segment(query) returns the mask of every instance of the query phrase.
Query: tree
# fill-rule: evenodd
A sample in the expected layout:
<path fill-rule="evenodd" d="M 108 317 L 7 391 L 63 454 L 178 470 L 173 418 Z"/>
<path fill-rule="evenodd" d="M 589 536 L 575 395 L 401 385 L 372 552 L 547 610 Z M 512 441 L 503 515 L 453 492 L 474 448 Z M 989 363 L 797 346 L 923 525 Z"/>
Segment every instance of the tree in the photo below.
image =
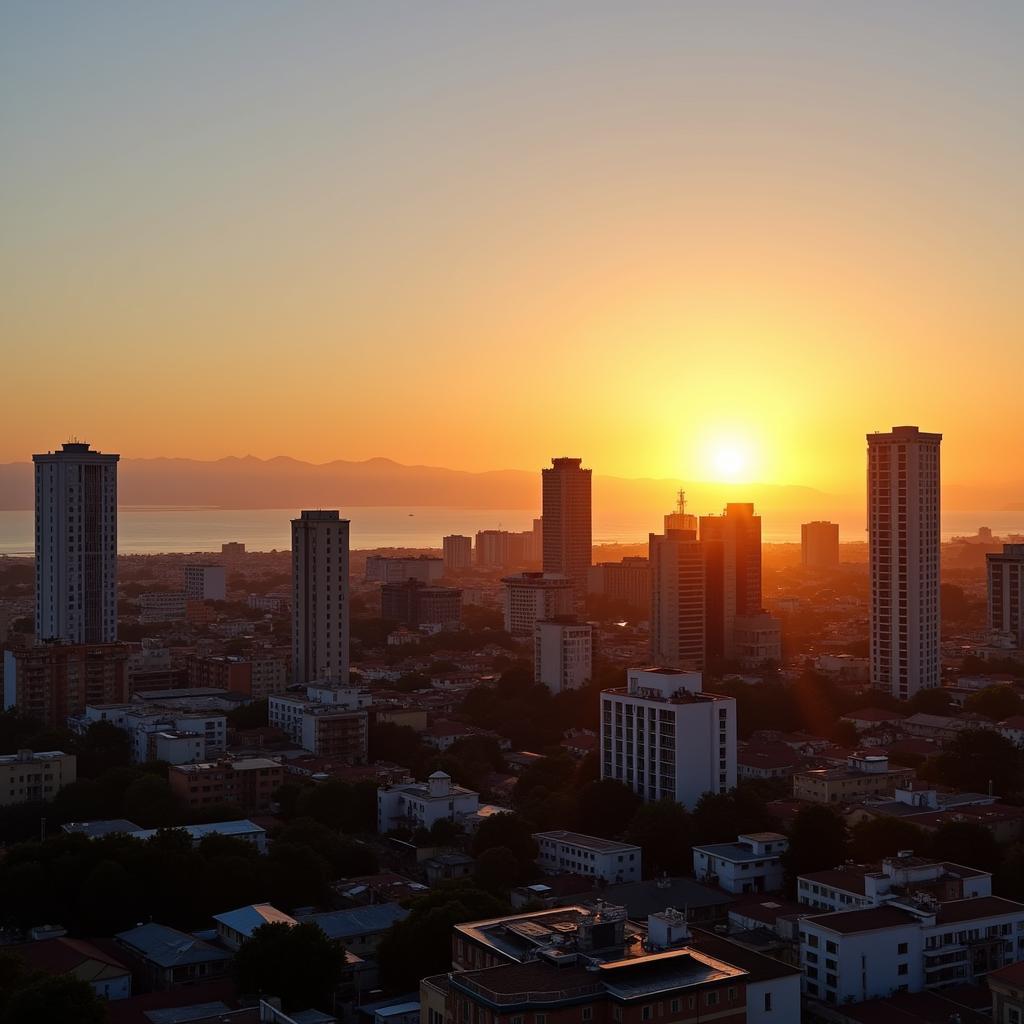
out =
<path fill-rule="evenodd" d="M 484 851 L 476 861 L 474 876 L 478 885 L 488 892 L 498 895 L 506 895 L 510 889 L 521 881 L 522 875 L 520 864 L 516 856 L 509 848 L 501 846 L 493 846 Z"/>
<path fill-rule="evenodd" d="M 318 853 L 306 847 L 275 842 L 267 858 L 271 898 L 274 904 L 288 910 L 307 905 L 324 905 L 330 898 L 329 884 L 332 873 L 329 863 Z"/>
<path fill-rule="evenodd" d="M 269 721 L 268 716 L 269 702 L 266 698 L 249 704 L 240 706 L 229 711 L 226 716 L 228 723 L 232 728 L 241 730 L 254 729 L 267 726 Z"/>
<path fill-rule="evenodd" d="M 84 735 L 74 744 L 73 750 L 77 758 L 77 773 L 79 777 L 94 778 L 113 768 L 127 766 L 131 763 L 132 756 L 131 743 L 127 732 L 107 721 L 97 721 L 90 724 Z"/>
<path fill-rule="evenodd" d="M 1009 740 L 990 729 L 964 730 L 958 734 L 942 753 L 926 762 L 922 773 L 957 789 L 985 793 L 992 791 L 1002 796 L 1017 793 L 1022 787 L 1022 752 Z"/>
<path fill-rule="evenodd" d="M 883 816 L 868 819 L 854 826 L 851 832 L 850 856 L 858 862 L 873 862 L 895 854 L 906 849 L 922 852 L 927 844 L 925 833 L 915 825 L 898 818 Z"/>
<path fill-rule="evenodd" d="M 85 880 L 78 898 L 77 914 L 87 935 L 110 936 L 135 924 L 139 918 L 139 901 L 130 876 L 123 865 L 114 860 L 102 860 L 94 867 Z"/>
<path fill-rule="evenodd" d="M 985 688 L 967 698 L 964 706 L 966 711 L 977 713 L 995 721 L 1000 721 L 1018 714 L 1021 709 L 1021 699 L 1013 686 L 1004 684 L 991 686 Z"/>
<path fill-rule="evenodd" d="M 581 831 L 586 834 L 609 838 L 623 835 L 641 803 L 640 797 L 628 785 L 613 779 L 602 779 L 588 784 L 579 791 L 577 820 Z"/>
<path fill-rule="evenodd" d="M 991 831 L 982 825 L 972 822 L 950 822 L 943 825 L 933 833 L 930 854 L 934 858 L 995 873 L 998 869 L 1002 858 L 1001 851 Z"/>
<path fill-rule="evenodd" d="M 182 809 L 166 778 L 144 775 L 130 784 L 124 795 L 122 815 L 126 818 L 145 828 L 157 828 L 178 824 L 182 816 Z"/>
<path fill-rule="evenodd" d="M 319 926 L 310 922 L 294 925 L 278 922 L 259 926 L 237 952 L 234 962 L 234 972 L 239 991 L 248 994 L 264 994 L 279 997 L 285 1009 L 333 1009 L 332 996 L 341 979 L 344 967 L 344 948 L 338 943 L 327 938 Z"/>
<path fill-rule="evenodd" d="M 692 869 L 692 819 L 686 808 L 672 800 L 663 799 L 643 804 L 638 808 L 626 832 L 626 840 L 640 846 L 643 852 L 643 864 L 646 875 L 653 876 L 665 873 L 675 876 L 690 873 Z"/>
<path fill-rule="evenodd" d="M 77 1024 L 105 1024 L 107 1017 L 104 1005 L 87 982 L 68 974 L 52 976 L 40 974 L 29 975 L 5 998 L 0 1016 L 0 1024 L 39 1024 L 44 1021 L 73 1021 Z"/>
<path fill-rule="evenodd" d="M 537 854 L 537 846 L 533 836 L 535 829 L 533 825 L 517 814 L 496 814 L 487 818 L 481 823 L 473 837 L 472 850 L 473 856 L 478 858 L 487 850 L 498 847 L 509 850 L 516 859 L 522 873 L 535 861 Z"/>
<path fill-rule="evenodd" d="M 829 806 L 821 804 L 813 804 L 800 810 L 794 818 L 789 834 L 789 848 L 781 855 L 787 884 L 791 894 L 795 894 L 797 877 L 808 872 L 828 869 L 843 864 L 847 857 L 848 835 L 844 820 Z"/>
<path fill-rule="evenodd" d="M 921 689 L 912 697 L 908 704 L 909 712 L 914 713 L 922 713 L 944 715 L 948 714 L 950 709 L 950 700 L 948 694 L 941 688 Z"/>
<path fill-rule="evenodd" d="M 324 859 L 331 868 L 332 877 L 349 877 L 375 873 L 378 869 L 377 858 L 371 847 L 345 839 L 335 831 L 311 818 L 296 818 L 274 834 L 274 843 L 308 848 Z"/>

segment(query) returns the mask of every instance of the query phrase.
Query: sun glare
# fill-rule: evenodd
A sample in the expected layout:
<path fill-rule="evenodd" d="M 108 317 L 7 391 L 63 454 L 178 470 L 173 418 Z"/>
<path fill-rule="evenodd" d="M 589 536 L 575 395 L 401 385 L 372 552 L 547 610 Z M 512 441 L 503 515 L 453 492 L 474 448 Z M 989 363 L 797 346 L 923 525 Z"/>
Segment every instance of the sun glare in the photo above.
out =
<path fill-rule="evenodd" d="M 711 462 L 716 478 L 723 481 L 736 481 L 742 477 L 747 467 L 747 458 L 745 452 L 736 444 L 720 444 L 713 450 Z"/>

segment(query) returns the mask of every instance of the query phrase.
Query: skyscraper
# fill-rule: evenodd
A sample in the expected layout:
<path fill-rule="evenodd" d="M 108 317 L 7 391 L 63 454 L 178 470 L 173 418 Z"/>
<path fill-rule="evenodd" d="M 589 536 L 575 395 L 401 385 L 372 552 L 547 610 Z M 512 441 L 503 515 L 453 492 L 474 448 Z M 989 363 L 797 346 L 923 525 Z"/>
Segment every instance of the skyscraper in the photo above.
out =
<path fill-rule="evenodd" d="M 700 516 L 700 539 L 705 559 L 705 592 L 706 598 L 705 649 L 707 658 L 736 659 L 739 655 L 736 640 L 736 618 L 757 616 L 762 612 L 761 595 L 761 520 L 750 503 L 728 503 L 723 515 Z"/>
<path fill-rule="evenodd" d="M 704 666 L 705 646 L 705 571 L 703 550 L 694 529 L 668 529 L 664 535 L 650 534 L 649 539 L 649 560 L 651 583 L 650 645 L 652 664 L 679 669 L 700 669 Z"/>
<path fill-rule="evenodd" d="M 119 455 L 96 452 L 86 443 L 65 442 L 61 450 L 33 456 L 35 474 L 36 638 L 40 641 L 54 639 L 81 644 L 111 643 L 117 639 L 117 466 Z"/>
<path fill-rule="evenodd" d="M 1016 648 L 1024 648 L 1024 543 L 1004 544 L 1002 553 L 990 553 L 986 555 L 987 573 L 987 593 L 988 629 L 1011 641 Z"/>
<path fill-rule="evenodd" d="M 443 538 L 443 560 L 445 573 L 467 569 L 471 568 L 473 563 L 473 542 L 471 536 L 457 535 L 448 535 Z"/>
<path fill-rule="evenodd" d="M 802 565 L 806 568 L 833 568 L 839 565 L 839 525 L 825 520 L 801 524 L 801 553 Z"/>
<path fill-rule="evenodd" d="M 868 522 L 870 582 L 870 659 L 872 684 L 905 701 L 919 690 L 940 686 L 940 434 L 922 433 L 917 426 L 900 426 L 887 433 L 868 434 Z"/>
<path fill-rule="evenodd" d="M 581 458 L 557 458 L 552 460 L 552 466 L 542 470 L 543 569 L 545 574 L 563 574 L 572 581 L 574 600 L 577 608 L 581 608 L 586 599 L 588 576 L 592 555 L 591 499 L 591 470 L 581 468 Z"/>
<path fill-rule="evenodd" d="M 346 684 L 349 674 L 349 521 L 341 519 L 337 510 L 302 511 L 300 519 L 292 520 L 293 598 L 292 607 L 292 626 L 293 682 L 300 683 L 325 680 Z"/>

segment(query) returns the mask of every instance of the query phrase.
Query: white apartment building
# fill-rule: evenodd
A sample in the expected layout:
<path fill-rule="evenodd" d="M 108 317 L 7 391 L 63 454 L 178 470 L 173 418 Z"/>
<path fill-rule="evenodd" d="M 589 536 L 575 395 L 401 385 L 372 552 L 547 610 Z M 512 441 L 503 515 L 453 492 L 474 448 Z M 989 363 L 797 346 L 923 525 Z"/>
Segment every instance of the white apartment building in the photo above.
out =
<path fill-rule="evenodd" d="M 600 879 L 611 884 L 640 881 L 642 877 L 642 851 L 639 846 L 562 830 L 534 833 L 538 849 L 537 864 L 543 870 L 553 874 L 572 873 Z"/>
<path fill-rule="evenodd" d="M 294 682 L 303 683 L 319 679 L 329 679 L 343 684 L 348 682 L 349 665 L 349 521 L 341 519 L 337 510 L 302 511 L 299 519 L 292 520 L 293 597 L 292 604 L 292 673 Z"/>
<path fill-rule="evenodd" d="M 903 700 L 911 699 L 918 690 L 940 686 L 940 456 L 941 434 L 923 433 L 915 426 L 894 427 L 891 432 L 868 434 L 868 525 L 870 588 L 870 652 L 872 684 Z"/>
<path fill-rule="evenodd" d="M 472 568 L 473 563 L 473 537 L 461 535 L 448 535 L 443 538 L 443 566 L 445 573 Z"/>
<path fill-rule="evenodd" d="M 222 565 L 194 564 L 184 566 L 183 587 L 186 600 L 213 600 L 224 601 L 226 597 L 226 576 L 225 569 Z"/>
<path fill-rule="evenodd" d="M 75 441 L 63 444 L 60 451 L 32 455 L 35 466 L 35 489 L 36 641 L 57 639 L 79 644 L 111 643 L 117 640 L 117 465 L 120 455 L 95 452 L 88 444 Z"/>
<path fill-rule="evenodd" d="M 739 835 L 734 843 L 719 843 L 692 847 L 694 876 L 697 880 L 715 884 L 730 893 L 748 893 L 773 892 L 782 889 L 784 881 L 784 871 L 780 857 L 788 847 L 788 839 L 779 833 L 762 832 Z"/>
<path fill-rule="evenodd" d="M 593 627 L 588 623 L 555 620 L 537 622 L 535 627 L 534 646 L 534 681 L 545 684 L 553 694 L 579 688 L 591 679 L 592 670 Z"/>
<path fill-rule="evenodd" d="M 693 809 L 704 792 L 723 793 L 737 785 L 736 706 L 734 698 L 702 691 L 702 674 L 662 668 L 629 669 L 626 687 L 606 690 L 601 693 L 601 778 L 614 778 L 632 787 L 644 800 L 671 799 Z"/>
<path fill-rule="evenodd" d="M 479 808 L 479 794 L 453 783 L 449 775 L 438 770 L 432 774 L 426 783 L 409 782 L 378 788 L 378 832 L 385 833 L 401 827 L 430 829 L 434 823 L 440 820 L 459 822 L 477 812 Z"/>
<path fill-rule="evenodd" d="M 321 756 L 335 756 L 352 763 L 364 763 L 367 755 L 368 729 L 368 717 L 365 709 L 373 702 L 368 692 L 352 688 L 341 688 L 311 685 L 307 688 L 305 697 L 295 694 L 275 694 L 268 697 L 268 724 L 286 732 L 291 740 L 306 750 Z"/>
<path fill-rule="evenodd" d="M 702 669 L 705 657 L 705 556 L 695 530 L 670 529 L 663 535 L 649 534 L 649 562 L 651 577 L 650 653 L 654 664 L 681 669 Z"/>
<path fill-rule="evenodd" d="M 513 636 L 534 637 L 537 622 L 572 616 L 574 607 L 574 595 L 573 582 L 567 575 L 536 572 L 526 572 L 502 578 L 504 589 L 504 624 L 506 632 Z"/>
<path fill-rule="evenodd" d="M 225 714 L 216 711 L 202 712 L 187 712 L 179 709 L 144 703 L 87 705 L 82 715 L 69 719 L 68 724 L 72 730 L 82 735 L 93 722 L 105 721 L 125 731 L 130 739 L 133 762 L 140 763 L 159 758 L 176 764 L 187 763 L 221 753 L 226 749 L 227 718 Z M 165 739 L 160 744 L 157 737 L 162 733 Z M 180 742 L 171 742 L 170 737 L 177 737 Z M 163 754 L 157 752 L 158 742 Z"/>
<path fill-rule="evenodd" d="M 805 995 L 833 1005 L 888 997 L 896 993 L 933 990 L 944 986 L 979 983 L 986 973 L 1024 959 L 1024 904 L 989 895 L 942 902 L 924 892 L 893 900 L 881 906 L 809 916 L 799 921 L 800 955 Z"/>
<path fill-rule="evenodd" d="M 16 754 L 0 755 L 0 808 L 23 803 L 52 800 L 63 787 L 76 781 L 76 756 L 59 751 L 33 752 L 29 750 L 20 750 Z"/>

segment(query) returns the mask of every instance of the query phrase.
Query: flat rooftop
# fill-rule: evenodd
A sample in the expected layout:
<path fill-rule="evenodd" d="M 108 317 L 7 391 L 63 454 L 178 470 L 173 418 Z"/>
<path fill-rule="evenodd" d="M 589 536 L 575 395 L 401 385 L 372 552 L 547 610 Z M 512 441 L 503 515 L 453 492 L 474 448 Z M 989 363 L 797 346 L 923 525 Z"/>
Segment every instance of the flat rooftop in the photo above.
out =
<path fill-rule="evenodd" d="M 589 835 L 562 830 L 535 833 L 534 838 L 539 841 L 544 839 L 575 846 L 598 853 L 633 852 L 641 849 L 637 845 L 615 841 Z"/>

